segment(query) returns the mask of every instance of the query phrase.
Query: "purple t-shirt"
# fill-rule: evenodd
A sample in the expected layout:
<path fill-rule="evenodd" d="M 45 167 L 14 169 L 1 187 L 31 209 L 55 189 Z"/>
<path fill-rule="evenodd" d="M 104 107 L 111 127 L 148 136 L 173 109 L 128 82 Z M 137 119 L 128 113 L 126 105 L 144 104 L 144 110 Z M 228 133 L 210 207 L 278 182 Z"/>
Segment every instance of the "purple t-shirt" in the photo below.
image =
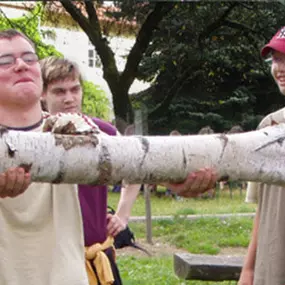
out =
<path fill-rule="evenodd" d="M 99 186 L 79 185 L 78 188 L 80 204 L 82 213 L 84 233 L 85 245 L 88 246 L 98 242 L 100 243 L 106 240 L 107 234 L 106 227 L 107 229 L 107 221 L 106 217 L 107 213 L 107 186 Z M 116 135 L 116 131 L 115 127 L 108 123 L 94 117 L 93 120 L 98 126 L 100 130 L 110 135 Z"/>

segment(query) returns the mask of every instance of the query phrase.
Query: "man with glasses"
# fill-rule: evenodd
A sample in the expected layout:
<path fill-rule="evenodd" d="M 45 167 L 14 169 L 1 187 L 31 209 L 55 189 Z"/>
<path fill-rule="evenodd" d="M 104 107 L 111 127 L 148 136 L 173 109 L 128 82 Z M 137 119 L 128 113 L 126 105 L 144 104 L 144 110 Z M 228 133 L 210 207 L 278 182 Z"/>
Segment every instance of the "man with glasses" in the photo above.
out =
<path fill-rule="evenodd" d="M 17 59 L 17 58 L 12 55 L 8 54 L 0 57 L 0 66 L 3 68 L 8 68 L 15 64 Z M 23 53 L 20 57 L 24 62 L 30 65 L 38 61 L 38 57 L 35 53 L 31 52 L 26 52 L 28 53 Z"/>
<path fill-rule="evenodd" d="M 9 169 L 0 175 L 0 226 L 1 230 L 0 239 L 0 285 L 20 285 L 24 284 L 35 285 L 85 285 L 89 283 L 85 268 L 83 231 L 81 214 L 76 185 L 68 184 L 32 183 L 30 175 L 21 166 Z M 0 124 L 10 130 L 31 131 L 42 131 L 46 116 L 41 109 L 40 99 L 43 85 L 40 67 L 32 41 L 23 34 L 15 30 L 0 31 Z M 194 179 L 187 179 L 183 184 L 173 185 L 173 190 L 178 189 L 179 192 L 195 191 L 196 187 L 191 187 Z"/>
<path fill-rule="evenodd" d="M 15 167 L 0 175 L 0 226 L 1 230 L 0 239 L 0 285 L 18 285 L 22 284 L 37 285 L 45 284 L 78 285 L 88 285 L 88 280 L 84 264 L 83 238 L 82 225 L 76 185 L 68 184 L 31 183 L 30 174 L 19 167 Z M 33 43 L 24 35 L 14 30 L 0 31 L 0 124 L 10 130 L 31 131 L 41 131 L 45 118 L 41 110 L 40 99 L 42 91 L 42 80 L 40 67 Z"/>

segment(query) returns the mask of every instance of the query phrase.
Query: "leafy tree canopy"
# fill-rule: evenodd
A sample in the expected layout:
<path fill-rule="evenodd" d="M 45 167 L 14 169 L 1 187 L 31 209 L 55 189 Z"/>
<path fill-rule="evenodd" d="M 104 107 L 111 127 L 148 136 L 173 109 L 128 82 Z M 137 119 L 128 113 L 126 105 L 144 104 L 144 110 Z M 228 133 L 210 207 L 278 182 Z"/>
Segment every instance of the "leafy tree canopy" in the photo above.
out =
<path fill-rule="evenodd" d="M 83 99 L 82 112 L 86 114 L 91 116 L 100 118 L 108 121 L 110 118 L 110 106 L 109 108 L 110 103 L 107 98 L 105 91 L 100 88 L 100 86 L 94 85 L 92 82 L 88 81 L 84 81 L 83 84 L 83 92 L 84 94 Z"/>
<path fill-rule="evenodd" d="M 34 9 L 33 9 L 24 16 L 19 18 L 13 19 L 9 19 L 0 8 L 0 30 L 7 29 L 11 28 L 16 29 L 22 32 L 32 39 L 35 44 L 37 53 L 40 58 L 42 58 L 53 55 L 58 56 L 62 56 L 62 54 L 56 50 L 54 46 L 45 44 L 43 41 L 41 32 L 39 29 L 39 18 L 42 12 L 41 5 L 36 5 Z"/>
<path fill-rule="evenodd" d="M 176 4 L 174 9 L 163 19 L 150 44 L 140 64 L 138 78 L 152 82 L 152 87 L 146 91 L 134 96 L 134 101 L 143 101 L 149 106 L 151 123 L 154 132 L 167 132 L 174 127 L 179 128 L 185 133 L 195 133 L 204 126 L 209 125 L 217 132 L 226 131 L 236 124 L 240 124 L 245 130 L 254 129 L 262 116 L 284 105 L 285 101 L 278 91 L 270 75 L 269 65 L 260 58 L 260 49 L 284 23 L 285 7 L 281 3 L 237 2 L 191 2 Z"/>
<path fill-rule="evenodd" d="M 106 30 L 99 20 L 98 8 L 103 1 L 80 1 L 80 7 L 73 1 L 63 0 L 61 9 L 66 11 L 87 35 L 94 46 L 102 62 L 104 76 L 112 93 L 116 118 L 131 122 L 133 106 L 148 105 L 151 133 L 167 133 L 174 128 L 184 133 L 194 133 L 203 127 L 208 125 L 217 132 L 226 131 L 234 125 L 240 125 L 244 130 L 253 129 L 262 116 L 284 105 L 285 101 L 280 95 L 270 75 L 269 67 L 260 57 L 260 49 L 284 23 L 285 8 L 281 2 L 240 2 L 236 1 L 214 2 L 197 2 L 177 3 L 159 2 L 139 3 L 133 0 L 114 2 L 121 9 L 105 12 L 119 21 L 124 19 L 137 21 L 136 40 L 134 46 L 126 57 L 128 62 L 122 72 L 118 71 L 113 53 L 106 37 Z M 152 83 L 151 88 L 134 96 L 129 97 L 129 88 L 135 78 L 143 79 Z"/>

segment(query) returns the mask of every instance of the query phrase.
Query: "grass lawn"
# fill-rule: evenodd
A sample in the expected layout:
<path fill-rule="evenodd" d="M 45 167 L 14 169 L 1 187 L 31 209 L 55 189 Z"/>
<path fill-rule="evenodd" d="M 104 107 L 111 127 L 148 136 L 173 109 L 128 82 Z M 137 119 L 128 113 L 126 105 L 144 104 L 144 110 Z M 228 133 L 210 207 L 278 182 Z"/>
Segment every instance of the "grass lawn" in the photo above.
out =
<path fill-rule="evenodd" d="M 220 254 L 225 249 L 235 249 L 246 248 L 249 242 L 253 219 L 252 218 L 238 217 L 222 220 L 217 218 L 204 218 L 192 221 L 176 217 L 178 215 L 189 214 L 255 212 L 256 206 L 244 202 L 245 190 L 241 196 L 239 190 L 234 190 L 232 200 L 228 191 L 224 191 L 220 193 L 218 198 L 212 199 L 185 199 L 177 201 L 168 197 L 160 197 L 152 196 L 151 202 L 152 208 L 152 215 L 172 215 L 176 216 L 173 220 L 169 220 L 153 221 L 152 226 L 153 239 L 173 248 L 173 252 L 168 252 L 162 248 L 161 253 L 148 257 L 142 254 L 119 254 L 117 259 L 124 285 L 157 285 L 214 285 L 237 284 L 234 281 L 218 282 L 187 281 L 178 279 L 173 270 L 173 253 L 179 250 L 186 250 L 191 253 L 210 254 Z M 140 242 L 146 239 L 145 224 L 143 223 L 130 223 L 130 227 L 135 234 L 136 239 Z M 132 214 L 134 216 L 144 215 L 144 199 L 142 194 L 137 200 L 134 206 Z M 109 198 L 109 203 L 115 208 L 119 197 L 118 193 L 110 193 Z"/>
<path fill-rule="evenodd" d="M 238 213 L 244 213 L 255 212 L 256 208 L 256 204 L 248 204 L 244 202 L 245 196 L 245 190 L 240 196 L 240 191 L 236 189 L 233 192 L 233 199 L 230 198 L 230 194 L 228 190 L 224 191 L 220 191 L 218 197 L 211 199 L 205 199 L 201 198 L 191 199 L 176 200 L 172 198 L 163 196 L 164 197 L 158 197 L 152 194 L 151 201 L 151 205 L 152 215 L 156 216 L 159 215 L 176 215 L 207 214 Z M 145 208 L 144 197 L 141 193 L 136 201 L 132 210 L 132 216 L 145 216 Z M 116 208 L 119 198 L 119 193 L 108 192 L 108 204 L 113 207 Z"/>
<path fill-rule="evenodd" d="M 172 221 L 156 221 L 152 223 L 153 240 L 166 245 L 165 250 L 163 246 L 160 253 L 156 254 L 152 257 L 148 257 L 141 254 L 130 255 L 126 254 L 122 255 L 120 253 L 117 259 L 124 285 L 133 285 L 137 284 L 142 285 L 156 284 L 163 285 L 216 285 L 237 284 L 233 281 L 217 282 L 181 280 L 175 275 L 173 267 L 173 253 L 183 249 L 191 253 L 204 254 L 218 254 L 225 248 L 246 248 L 248 244 L 252 227 L 252 218 L 246 218 L 233 218 L 222 220 L 215 218 L 205 218 L 194 221 L 186 220 L 182 218 L 176 218 Z M 130 223 L 130 226 L 140 244 L 145 238 L 145 223 Z M 172 252 L 168 251 L 169 247 L 175 248 Z M 148 250 L 153 248 L 148 246 Z"/>
<path fill-rule="evenodd" d="M 196 220 L 188 220 L 181 218 L 177 218 L 170 220 L 153 221 L 152 228 L 153 237 L 159 238 L 162 241 L 169 244 L 186 250 L 192 253 L 217 254 L 221 251 L 222 248 L 231 247 L 247 247 L 251 232 L 253 220 L 252 218 L 244 218 L 233 218 L 222 220 L 215 218 L 204 218 Z M 145 230 L 145 223 L 130 223 L 130 227 L 137 238 L 145 238 L 146 235 Z"/>

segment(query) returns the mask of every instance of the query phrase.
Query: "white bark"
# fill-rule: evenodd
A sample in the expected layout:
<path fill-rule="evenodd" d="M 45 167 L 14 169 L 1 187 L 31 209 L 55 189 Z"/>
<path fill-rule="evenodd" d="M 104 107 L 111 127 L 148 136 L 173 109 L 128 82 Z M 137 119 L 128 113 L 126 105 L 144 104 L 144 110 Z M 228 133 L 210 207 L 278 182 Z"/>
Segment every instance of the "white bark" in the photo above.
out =
<path fill-rule="evenodd" d="M 1 156 L 0 173 L 8 168 L 21 165 L 30 166 L 33 181 L 61 183 L 101 184 L 108 183 L 113 184 L 125 179 L 132 183 L 152 183 L 164 181 L 182 181 L 188 173 L 206 166 L 215 168 L 220 178 L 226 176 L 233 180 L 256 181 L 281 184 L 285 182 L 285 147 L 283 143 L 285 128 L 284 123 L 257 131 L 239 134 L 227 135 L 220 134 L 211 135 L 144 137 L 135 136 L 116 137 L 99 134 L 90 136 L 60 135 L 49 133 L 19 132 L 13 131 L 3 132 L 0 139 L 0 152 Z"/>

